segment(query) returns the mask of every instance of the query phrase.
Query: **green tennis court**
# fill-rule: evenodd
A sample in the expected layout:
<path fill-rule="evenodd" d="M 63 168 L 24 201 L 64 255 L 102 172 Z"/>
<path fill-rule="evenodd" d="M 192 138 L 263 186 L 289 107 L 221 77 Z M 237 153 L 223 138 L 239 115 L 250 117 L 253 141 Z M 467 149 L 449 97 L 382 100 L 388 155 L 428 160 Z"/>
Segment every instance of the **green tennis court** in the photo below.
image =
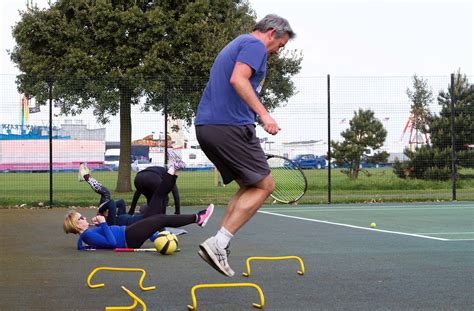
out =
<path fill-rule="evenodd" d="M 467 203 L 449 204 L 423 203 L 425 204 L 395 205 L 340 205 L 328 207 L 272 207 L 263 209 L 259 212 L 277 216 L 341 226 L 349 227 L 364 230 L 369 230 L 436 240 L 445 241 L 451 241 L 474 240 L 474 205 Z M 370 228 L 370 223 L 376 223 L 376 229 Z"/>
<path fill-rule="evenodd" d="M 261 286 L 265 299 L 265 310 L 472 310 L 474 305 L 472 292 L 474 269 L 474 203 L 463 203 L 309 206 L 272 205 L 263 207 L 246 225 L 231 242 L 230 266 L 237 272 L 233 278 L 224 277 L 208 266 L 197 254 L 198 244 L 217 231 L 225 207 L 219 206 L 205 228 L 191 225 L 184 228 L 190 233 L 178 237 L 181 252 L 168 256 L 152 253 L 118 253 L 111 251 L 83 252 L 76 249 L 77 236 L 62 234 L 62 221 L 68 209 L 0 209 L 1 276 L 0 310 L 103 310 L 107 306 L 129 306 L 133 302 L 120 286 L 125 286 L 142 300 L 149 310 L 186 310 L 191 301 L 190 289 L 197 284 L 226 284 L 248 282 Z M 198 310 L 252 310 L 252 303 L 259 303 L 259 297 L 254 288 L 203 288 L 196 292 Z M 94 283 L 104 283 L 106 287 L 94 289 L 87 287 L 86 280 L 90 272 L 100 266 L 144 269 L 147 273 L 143 282 L 144 286 L 156 286 L 156 290 L 142 292 L 138 285 L 139 275 L 135 273 L 113 272 L 101 272 L 94 276 Z M 296 274 L 301 265 L 295 260 L 269 261 L 256 261 L 251 263 L 252 275 L 248 278 L 241 275 L 246 269 L 246 259 L 254 256 L 299 256 L 304 263 L 305 271 L 303 276 Z M 90 218 L 97 212 L 92 208 L 79 208 L 80 212 Z M 196 212 L 199 207 L 185 207 L 182 212 Z M 368 227 L 371 222 L 377 223 L 376 230 Z M 142 248 L 154 247 L 148 240 Z"/>

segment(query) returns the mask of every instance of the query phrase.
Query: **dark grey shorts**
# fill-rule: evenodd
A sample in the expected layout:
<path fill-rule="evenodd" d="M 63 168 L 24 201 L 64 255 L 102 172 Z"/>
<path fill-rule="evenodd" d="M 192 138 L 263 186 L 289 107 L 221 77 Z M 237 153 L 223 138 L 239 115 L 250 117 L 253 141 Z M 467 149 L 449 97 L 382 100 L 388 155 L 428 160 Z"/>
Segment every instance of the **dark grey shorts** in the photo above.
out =
<path fill-rule="evenodd" d="M 258 182 L 270 174 L 270 171 L 265 154 L 262 149 L 258 138 L 256 135 L 255 125 L 249 125 L 238 126 L 230 125 L 200 125 L 195 127 L 196 131 L 196 136 L 201 148 L 209 159 L 216 167 L 219 171 L 223 179 L 224 184 L 227 184 L 234 180 L 241 180 L 244 185 L 252 185 Z"/>

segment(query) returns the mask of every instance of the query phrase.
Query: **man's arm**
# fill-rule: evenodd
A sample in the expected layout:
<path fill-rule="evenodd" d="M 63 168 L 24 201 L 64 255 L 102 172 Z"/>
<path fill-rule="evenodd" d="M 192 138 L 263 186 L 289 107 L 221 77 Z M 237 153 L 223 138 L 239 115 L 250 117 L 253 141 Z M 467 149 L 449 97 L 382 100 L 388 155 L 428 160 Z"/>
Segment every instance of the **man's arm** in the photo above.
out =
<path fill-rule="evenodd" d="M 253 73 L 253 69 L 245 63 L 236 62 L 230 79 L 230 83 L 237 93 L 242 100 L 258 115 L 262 121 L 263 125 L 265 131 L 273 135 L 277 134 L 280 129 L 276 121 L 272 118 L 258 98 L 249 80 Z"/>

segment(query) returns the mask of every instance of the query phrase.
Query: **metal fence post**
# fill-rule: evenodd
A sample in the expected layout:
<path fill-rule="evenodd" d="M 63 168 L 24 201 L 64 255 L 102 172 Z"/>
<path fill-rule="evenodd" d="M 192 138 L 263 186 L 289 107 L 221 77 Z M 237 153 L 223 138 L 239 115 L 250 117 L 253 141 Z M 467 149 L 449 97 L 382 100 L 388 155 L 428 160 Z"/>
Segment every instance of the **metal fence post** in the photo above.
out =
<path fill-rule="evenodd" d="M 53 98 L 52 92 L 53 82 L 49 81 L 48 85 L 49 89 L 49 202 L 49 208 L 53 208 L 53 133 L 52 116 L 53 118 L 52 109 L 52 102 Z"/>
<path fill-rule="evenodd" d="M 327 78 L 327 116 L 328 114 L 327 121 L 327 126 L 328 126 L 327 130 L 328 138 L 328 151 L 327 155 L 328 161 L 328 204 L 331 204 L 331 151 L 331 127 L 330 98 L 330 76 L 328 73 Z"/>
<path fill-rule="evenodd" d="M 455 132 L 455 103 L 456 99 L 455 94 L 455 75 L 453 72 L 451 75 L 451 114 L 450 118 L 451 128 L 451 154 L 452 160 L 451 165 L 452 171 L 451 169 L 452 191 L 452 200 L 455 201 L 456 199 L 456 184 L 457 176 L 456 165 Z"/>
<path fill-rule="evenodd" d="M 168 161 L 168 148 L 171 146 L 168 146 L 168 105 L 170 93 L 168 91 L 170 87 L 169 82 L 167 77 L 165 77 L 165 94 L 164 101 L 165 99 L 164 106 L 164 147 L 164 167 L 167 167 Z"/>

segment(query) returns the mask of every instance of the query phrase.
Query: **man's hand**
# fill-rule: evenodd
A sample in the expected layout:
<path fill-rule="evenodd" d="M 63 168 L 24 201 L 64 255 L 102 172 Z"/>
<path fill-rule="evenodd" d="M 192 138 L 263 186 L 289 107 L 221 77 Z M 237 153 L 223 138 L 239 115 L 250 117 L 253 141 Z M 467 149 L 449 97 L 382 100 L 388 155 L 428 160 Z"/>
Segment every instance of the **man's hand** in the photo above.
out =
<path fill-rule="evenodd" d="M 261 122 L 262 120 L 264 130 L 268 133 L 274 135 L 276 135 L 281 129 L 278 125 L 276 121 L 269 115 L 271 114 L 265 114 L 260 116 Z"/>

